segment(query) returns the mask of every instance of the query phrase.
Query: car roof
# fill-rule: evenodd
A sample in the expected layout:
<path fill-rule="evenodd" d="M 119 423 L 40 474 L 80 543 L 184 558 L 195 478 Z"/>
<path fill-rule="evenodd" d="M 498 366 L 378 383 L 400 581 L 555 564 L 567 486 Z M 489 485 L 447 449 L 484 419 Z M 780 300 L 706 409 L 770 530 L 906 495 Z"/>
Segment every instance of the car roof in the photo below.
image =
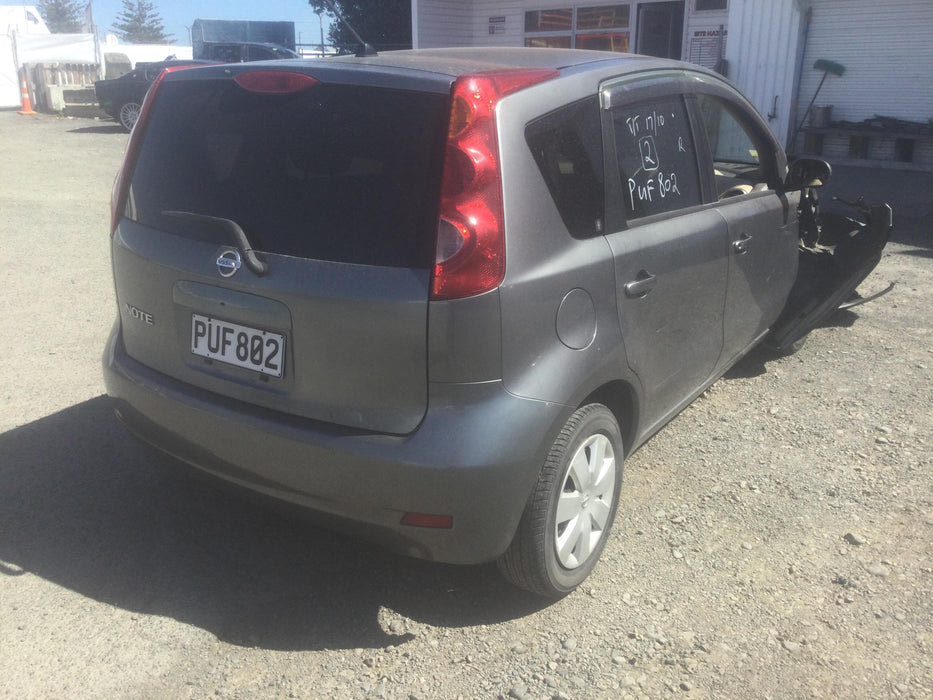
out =
<path fill-rule="evenodd" d="M 449 92 L 451 82 L 461 76 L 493 71 L 531 69 L 553 69 L 564 75 L 591 71 L 602 78 L 661 72 L 673 78 L 675 74 L 701 73 L 723 82 L 719 76 L 701 66 L 677 61 L 633 54 L 586 50 L 521 47 L 458 47 L 393 51 L 367 56 L 312 57 L 301 60 L 275 60 L 236 64 L 224 64 L 223 75 L 229 76 L 232 72 L 248 72 L 271 69 L 275 66 L 305 72 L 320 80 L 440 92 Z M 214 67 L 177 72 L 167 78 L 169 82 L 219 77 Z"/>
<path fill-rule="evenodd" d="M 684 68 L 685 64 L 679 62 L 639 55 L 587 50 L 520 47 L 461 47 L 457 48 L 423 49 L 384 52 L 374 56 L 341 56 L 324 59 L 329 62 L 351 63 L 362 65 L 425 71 L 453 76 L 457 76 L 476 72 L 522 68 L 551 68 L 557 70 L 598 63 L 613 63 L 619 67 L 620 73 L 641 71 L 653 68 Z"/>
<path fill-rule="evenodd" d="M 196 59 L 168 59 L 160 61 L 140 61 L 135 64 L 135 69 L 144 68 L 146 69 L 158 66 L 169 67 L 185 65 L 210 65 L 217 62 L 208 60 Z"/>

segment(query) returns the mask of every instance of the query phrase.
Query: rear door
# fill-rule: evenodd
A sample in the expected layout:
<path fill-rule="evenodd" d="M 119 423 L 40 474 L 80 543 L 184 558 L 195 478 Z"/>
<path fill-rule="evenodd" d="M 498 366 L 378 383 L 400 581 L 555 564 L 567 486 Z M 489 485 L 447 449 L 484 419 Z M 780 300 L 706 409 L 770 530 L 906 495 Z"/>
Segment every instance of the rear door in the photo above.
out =
<path fill-rule="evenodd" d="M 295 415 L 367 430 L 406 433 L 417 427 L 427 407 L 427 305 L 448 99 L 442 82 L 437 89 L 409 89 L 404 80 L 383 77 L 379 88 L 343 83 L 340 70 L 318 71 L 318 81 L 302 81 L 300 89 L 273 94 L 256 89 L 269 82 L 235 82 L 229 75 L 260 75 L 244 66 L 187 70 L 166 77 L 158 91 L 113 247 L 116 285 L 126 351 L 138 361 L 177 380 L 231 398 Z M 234 233 L 230 221 L 243 230 L 261 265 L 249 265 L 246 246 Z"/>
<path fill-rule="evenodd" d="M 606 142 L 613 145 L 607 150 L 607 178 L 610 194 L 607 201 L 608 239 L 614 257 L 618 310 L 629 365 L 643 383 L 645 425 L 652 425 L 666 417 L 705 384 L 717 364 L 723 346 L 722 321 L 728 262 L 727 226 L 713 209 L 703 207 L 702 181 L 699 174 L 693 130 L 684 97 L 663 81 L 641 90 L 628 84 L 603 90 Z"/>

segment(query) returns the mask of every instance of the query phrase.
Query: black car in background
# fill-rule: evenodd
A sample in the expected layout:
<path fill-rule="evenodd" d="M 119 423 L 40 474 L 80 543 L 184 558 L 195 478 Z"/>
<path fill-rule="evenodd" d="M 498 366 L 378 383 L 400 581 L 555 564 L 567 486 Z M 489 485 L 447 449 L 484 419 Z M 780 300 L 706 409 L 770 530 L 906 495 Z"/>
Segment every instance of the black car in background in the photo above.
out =
<path fill-rule="evenodd" d="M 218 62 L 232 63 L 270 60 L 301 59 L 299 54 L 289 48 L 270 43 L 250 42 L 204 42 L 196 52 L 203 58 Z"/>
<path fill-rule="evenodd" d="M 196 60 L 172 60 L 153 62 L 137 62 L 135 69 L 115 79 L 95 81 L 96 96 L 101 109 L 120 123 L 128 132 L 132 129 L 138 118 L 142 102 L 152 82 L 153 82 L 165 68 L 212 64 L 212 61 Z"/>

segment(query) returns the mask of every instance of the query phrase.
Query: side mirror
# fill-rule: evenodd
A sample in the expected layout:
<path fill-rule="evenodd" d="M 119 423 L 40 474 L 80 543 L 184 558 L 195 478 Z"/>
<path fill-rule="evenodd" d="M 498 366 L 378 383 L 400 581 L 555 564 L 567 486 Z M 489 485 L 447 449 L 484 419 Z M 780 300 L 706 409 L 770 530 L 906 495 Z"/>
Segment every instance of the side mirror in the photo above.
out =
<path fill-rule="evenodd" d="M 811 158 L 800 158 L 790 164 L 788 174 L 785 180 L 785 189 L 789 191 L 805 188 L 819 187 L 828 183 L 833 172 L 829 163 L 821 159 Z"/>

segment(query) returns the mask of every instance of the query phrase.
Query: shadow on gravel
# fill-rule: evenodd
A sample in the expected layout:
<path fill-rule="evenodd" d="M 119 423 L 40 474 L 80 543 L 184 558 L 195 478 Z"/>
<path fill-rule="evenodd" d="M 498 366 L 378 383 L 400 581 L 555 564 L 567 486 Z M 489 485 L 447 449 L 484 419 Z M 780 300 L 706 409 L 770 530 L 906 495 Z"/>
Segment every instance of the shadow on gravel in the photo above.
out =
<path fill-rule="evenodd" d="M 117 123 L 103 125 L 90 127 L 83 127 L 69 130 L 68 133 L 87 134 L 126 134 L 125 130 Z"/>
<path fill-rule="evenodd" d="M 763 375 L 767 373 L 766 363 L 779 357 L 773 352 L 759 346 L 751 351 L 729 370 L 723 377 L 724 380 L 745 379 L 749 379 Z"/>
<path fill-rule="evenodd" d="M 205 629 L 227 643 L 281 650 L 311 650 L 399 645 L 413 637 L 402 628 L 388 627 L 383 607 L 419 622 L 450 627 L 492 623 L 523 616 L 543 608 L 547 602 L 509 587 L 492 566 L 460 567 L 436 564 L 395 556 L 360 541 L 344 538 L 208 483 L 130 436 L 114 418 L 107 398 L 99 397 L 0 435 L 0 578 L 29 573 L 93 599 L 138 613 L 166 616 Z"/>
<path fill-rule="evenodd" d="M 728 371 L 723 377 L 726 380 L 753 378 L 767 373 L 767 363 L 773 361 L 781 359 L 783 356 L 769 349 L 763 345 L 759 345 L 750 352 Z M 857 313 L 849 309 L 843 309 L 835 312 L 816 327 L 821 328 L 848 328 L 854 325 L 858 317 Z"/>
<path fill-rule="evenodd" d="M 917 248 L 912 250 L 902 251 L 898 252 L 899 255 L 903 255 L 908 256 L 924 258 L 933 258 L 933 249 L 921 249 Z"/>

